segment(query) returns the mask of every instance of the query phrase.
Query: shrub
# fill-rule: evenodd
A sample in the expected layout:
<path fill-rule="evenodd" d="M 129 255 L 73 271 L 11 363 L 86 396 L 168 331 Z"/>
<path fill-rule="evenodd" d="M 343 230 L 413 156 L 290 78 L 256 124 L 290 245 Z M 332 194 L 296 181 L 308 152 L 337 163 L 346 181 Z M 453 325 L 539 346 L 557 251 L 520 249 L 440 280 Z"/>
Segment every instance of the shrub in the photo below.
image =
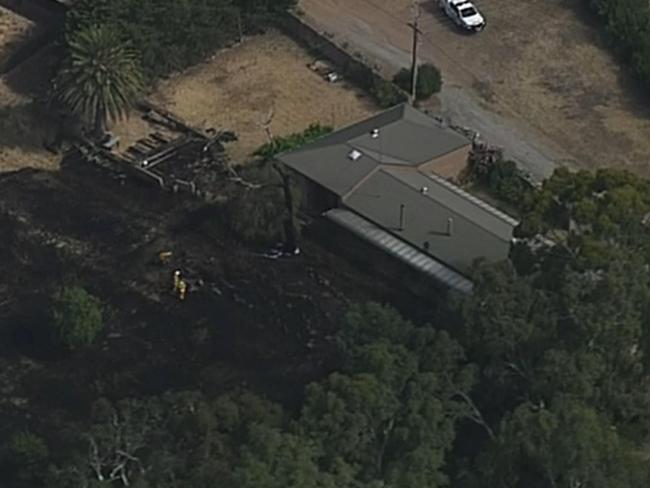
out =
<path fill-rule="evenodd" d="M 376 78 L 370 90 L 371 95 L 376 99 L 381 108 L 389 108 L 404 102 L 407 101 L 407 94 L 400 90 L 398 88 L 395 84 L 380 78 Z"/>
<path fill-rule="evenodd" d="M 604 22 L 605 30 L 612 46 L 615 50 L 632 68 L 641 81 L 647 84 L 650 83 L 650 4 L 644 0 L 586 0 L 589 5 Z"/>
<path fill-rule="evenodd" d="M 20 432 L 12 436 L 7 447 L 7 459 L 12 475 L 18 486 L 24 486 L 29 487 L 38 486 L 42 483 L 46 469 L 49 457 L 49 451 L 45 442 L 41 437 L 29 432 Z"/>
<path fill-rule="evenodd" d="M 519 204 L 530 187 L 523 179 L 519 169 L 515 162 L 508 160 L 502 160 L 495 164 L 489 174 L 487 180 L 487 185 L 491 193 L 499 199 L 511 204 Z"/>
<path fill-rule="evenodd" d="M 266 160 L 270 160 L 276 155 L 280 153 L 296 149 L 333 131 L 333 127 L 325 126 L 316 123 L 311 125 L 302 132 L 283 137 L 275 137 L 272 142 L 266 143 L 255 151 L 254 155 Z"/>
<path fill-rule="evenodd" d="M 532 188 L 530 183 L 525 180 L 524 176 L 514 161 L 504 159 L 501 150 L 485 152 L 475 148 L 470 155 L 465 177 L 466 181 L 476 183 L 496 199 L 519 208 L 527 202 Z"/>
<path fill-rule="evenodd" d="M 433 65 L 428 63 L 419 66 L 416 88 L 416 99 L 421 100 L 428 99 L 434 94 L 439 92 L 442 86 L 442 79 L 440 71 Z M 395 84 L 410 94 L 411 90 L 412 71 L 403 67 L 395 76 L 393 80 Z"/>
<path fill-rule="evenodd" d="M 101 303 L 98 298 L 87 292 L 84 288 L 77 286 L 70 286 L 61 288 L 53 297 L 52 316 L 55 338 L 59 343 L 72 350 L 79 349 L 91 345 L 103 327 L 103 312 Z"/>

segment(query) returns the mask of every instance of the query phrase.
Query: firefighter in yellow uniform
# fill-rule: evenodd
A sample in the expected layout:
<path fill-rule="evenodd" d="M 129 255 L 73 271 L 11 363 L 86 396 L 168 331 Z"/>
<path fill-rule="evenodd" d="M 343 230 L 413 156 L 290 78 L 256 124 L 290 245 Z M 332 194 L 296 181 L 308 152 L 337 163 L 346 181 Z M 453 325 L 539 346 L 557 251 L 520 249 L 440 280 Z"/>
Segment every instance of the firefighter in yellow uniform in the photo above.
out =
<path fill-rule="evenodd" d="M 173 292 L 175 293 L 178 291 L 180 282 L 181 282 L 181 271 L 179 270 L 175 270 L 173 274 Z"/>
<path fill-rule="evenodd" d="M 178 294 L 179 300 L 184 300 L 186 296 L 188 288 L 188 285 L 186 281 L 182 279 L 181 270 L 175 270 L 173 274 L 173 293 Z"/>
<path fill-rule="evenodd" d="M 184 300 L 186 295 L 187 289 L 187 283 L 182 279 L 180 279 L 177 289 L 178 291 L 178 295 L 180 300 Z"/>

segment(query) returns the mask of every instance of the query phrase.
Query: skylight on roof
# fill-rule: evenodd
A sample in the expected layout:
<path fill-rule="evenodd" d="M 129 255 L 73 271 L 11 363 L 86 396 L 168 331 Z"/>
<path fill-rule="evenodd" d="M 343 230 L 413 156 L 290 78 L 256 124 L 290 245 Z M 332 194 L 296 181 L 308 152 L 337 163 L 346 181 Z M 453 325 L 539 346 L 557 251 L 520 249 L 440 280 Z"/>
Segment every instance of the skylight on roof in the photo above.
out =
<path fill-rule="evenodd" d="M 349 153 L 348 157 L 353 161 L 357 161 L 363 154 L 359 151 L 355 149 L 354 149 Z"/>

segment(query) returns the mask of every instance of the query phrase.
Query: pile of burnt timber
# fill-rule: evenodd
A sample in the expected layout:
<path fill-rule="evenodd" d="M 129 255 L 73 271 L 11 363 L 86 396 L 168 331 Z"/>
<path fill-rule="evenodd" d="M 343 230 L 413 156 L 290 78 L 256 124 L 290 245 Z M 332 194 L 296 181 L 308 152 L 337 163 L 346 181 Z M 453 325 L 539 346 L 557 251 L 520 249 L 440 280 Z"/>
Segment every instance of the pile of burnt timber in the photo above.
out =
<path fill-rule="evenodd" d="M 199 137 L 205 137 L 205 132 L 192 126 L 174 114 L 148 101 L 143 101 L 138 104 L 138 109 L 144 113 L 143 118 L 151 123 L 165 127 L 174 131 Z"/>
<path fill-rule="evenodd" d="M 205 132 L 190 126 L 171 113 L 147 103 L 140 106 L 145 111 L 143 118 L 152 124 L 165 128 L 166 132 L 159 131 L 153 132 L 147 137 L 139 140 L 122 154 L 118 154 L 108 147 L 88 138 L 82 139 L 78 147 L 84 159 L 114 173 L 133 176 L 142 181 L 157 185 L 162 189 L 177 192 L 186 192 L 196 195 L 202 193 L 199 187 L 205 189 L 211 187 L 228 166 L 228 160 L 223 143 L 237 139 L 231 131 L 219 132 L 212 130 Z M 173 133 L 181 135 L 173 137 Z"/>

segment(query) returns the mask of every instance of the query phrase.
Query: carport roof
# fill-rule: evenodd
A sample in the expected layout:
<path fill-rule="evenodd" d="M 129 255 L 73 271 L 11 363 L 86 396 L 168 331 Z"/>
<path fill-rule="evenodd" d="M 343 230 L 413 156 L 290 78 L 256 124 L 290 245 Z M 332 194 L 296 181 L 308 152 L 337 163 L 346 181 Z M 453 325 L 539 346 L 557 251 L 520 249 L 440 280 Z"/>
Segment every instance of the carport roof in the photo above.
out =
<path fill-rule="evenodd" d="M 380 113 L 370 118 L 336 131 L 294 151 L 276 156 L 281 162 L 340 196 L 345 195 L 379 166 L 392 165 L 414 167 L 471 144 L 466 138 L 454 131 L 441 125 L 431 117 L 406 104 L 402 104 Z"/>

